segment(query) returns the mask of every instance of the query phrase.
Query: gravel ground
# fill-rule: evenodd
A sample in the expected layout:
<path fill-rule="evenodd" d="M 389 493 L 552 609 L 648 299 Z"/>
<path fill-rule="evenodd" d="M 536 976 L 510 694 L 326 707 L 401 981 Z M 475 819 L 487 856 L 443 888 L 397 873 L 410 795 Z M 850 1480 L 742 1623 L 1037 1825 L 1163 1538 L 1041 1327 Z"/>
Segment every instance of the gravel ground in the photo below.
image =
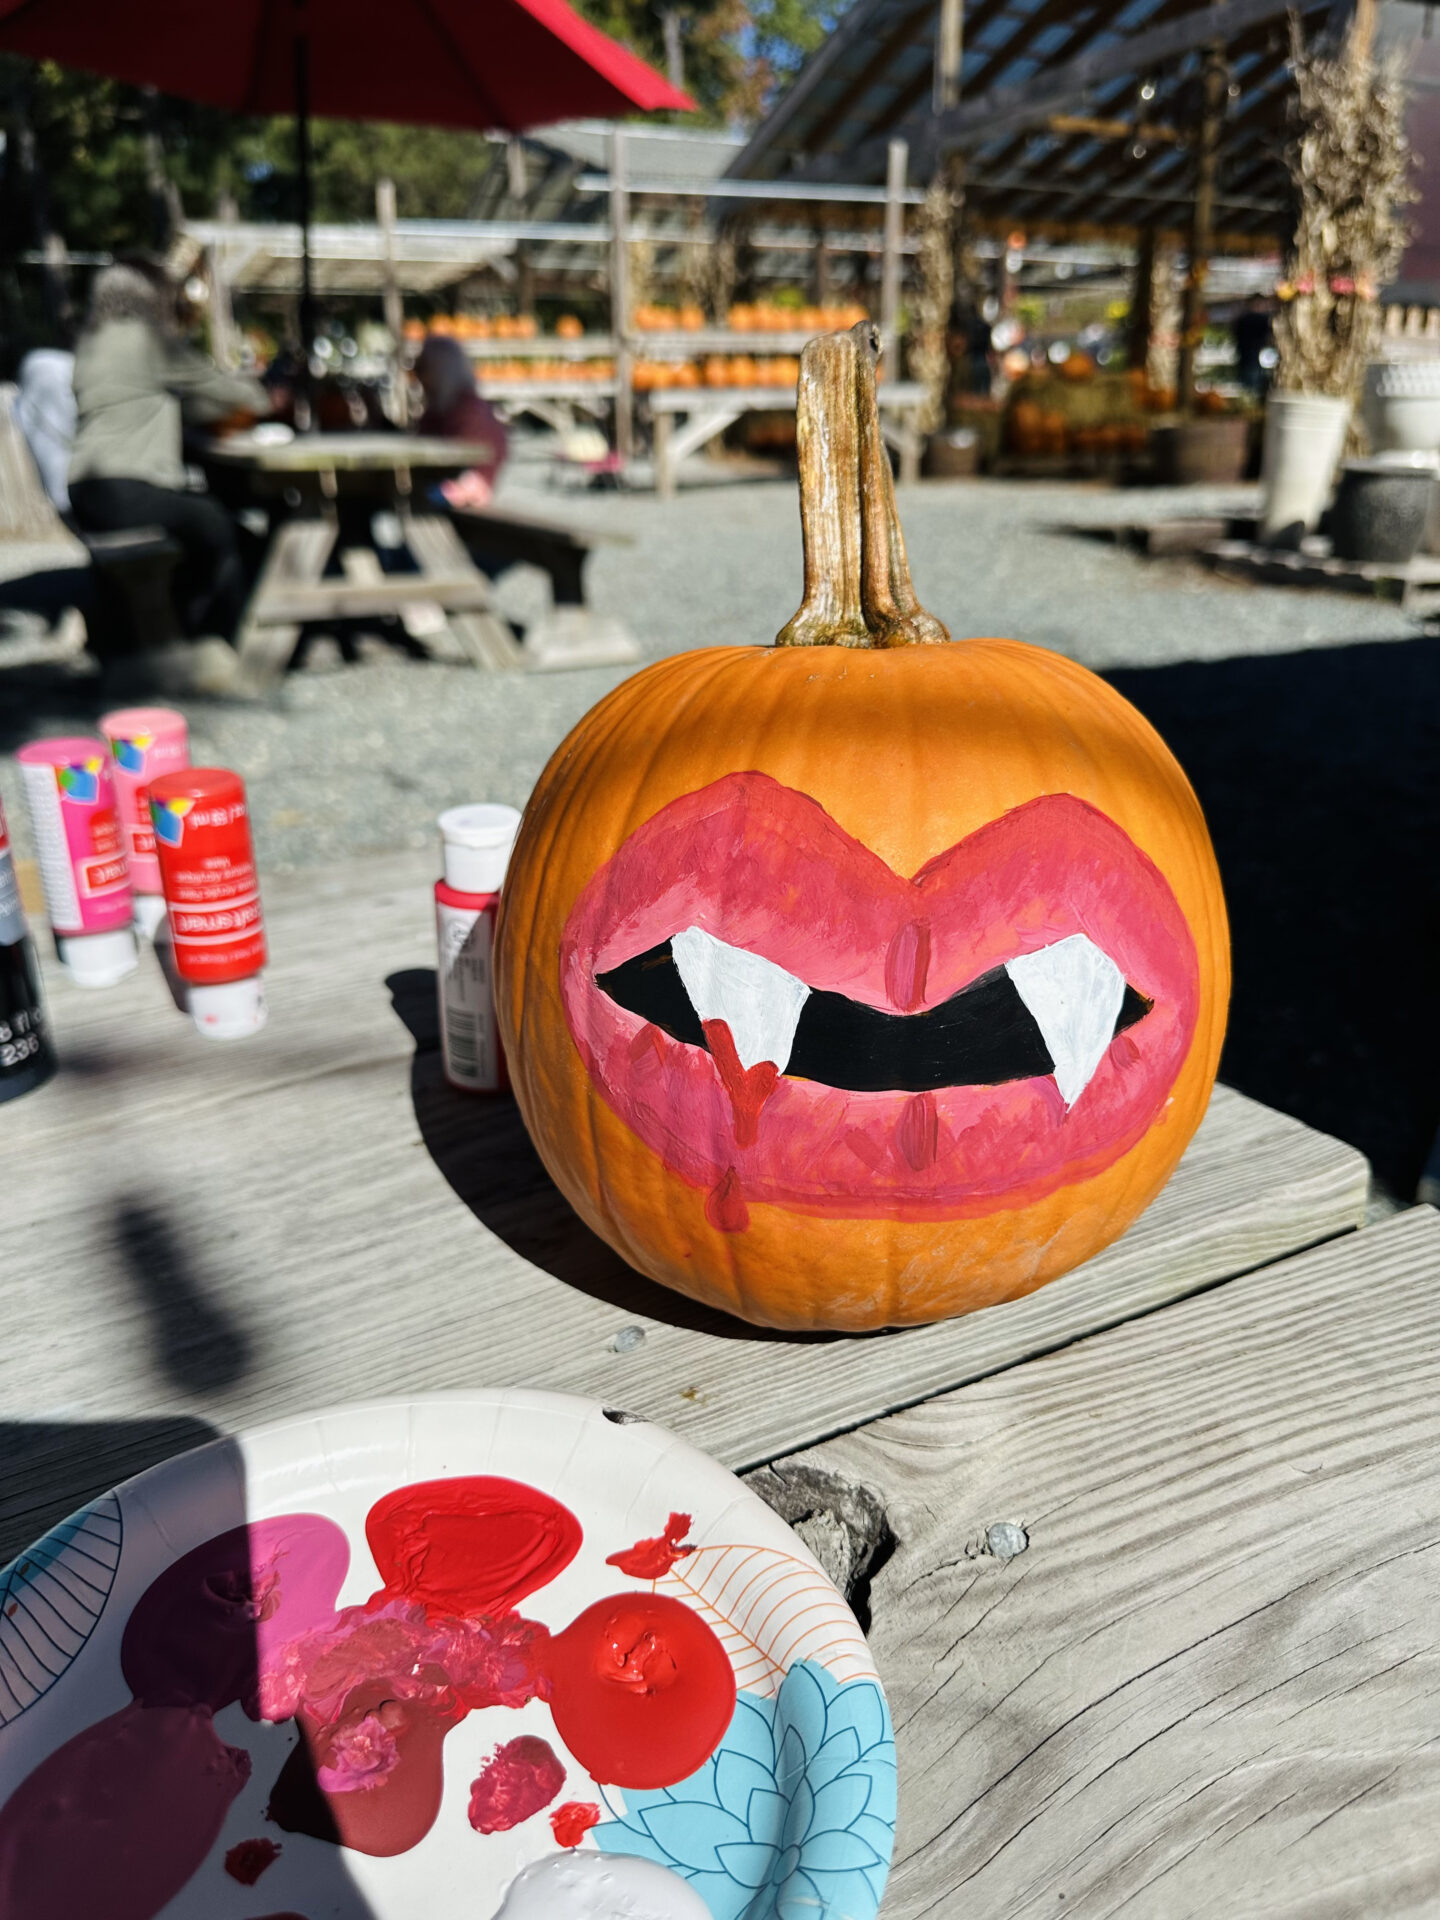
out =
<path fill-rule="evenodd" d="M 1249 490 L 1122 493 L 1080 486 L 959 482 L 902 489 L 901 506 L 918 591 L 956 633 L 1007 633 L 1054 648 L 1097 668 L 1148 667 L 1415 636 L 1416 626 L 1393 609 L 1346 597 L 1222 584 L 1188 561 L 1153 562 L 1072 531 L 1182 512 L 1237 511 L 1254 504 Z M 236 766 L 249 782 L 261 871 L 296 867 L 373 850 L 427 842 L 439 809 L 469 798 L 522 802 L 549 755 L 571 725 L 627 671 L 604 668 L 552 675 L 492 675 L 410 659 L 382 648 L 371 658 L 332 671 L 292 673 L 270 706 L 251 709 L 187 702 L 196 757 Z M 767 642 L 799 602 L 801 553 L 796 487 L 783 480 L 691 488 L 665 504 L 648 495 L 564 495 L 535 489 L 524 474 L 507 496 L 519 503 L 632 537 L 634 545 L 600 547 L 590 566 L 591 598 L 598 612 L 623 616 L 650 658 L 697 645 Z M 29 850 L 12 751 L 38 733 L 92 725 L 103 704 L 96 681 L 35 664 L 5 667 L 0 646 L 0 781 L 19 851 Z M 533 607 L 540 576 L 509 576 L 505 593 L 517 617 Z M 43 550 L 0 548 L 0 580 L 43 564 Z"/>

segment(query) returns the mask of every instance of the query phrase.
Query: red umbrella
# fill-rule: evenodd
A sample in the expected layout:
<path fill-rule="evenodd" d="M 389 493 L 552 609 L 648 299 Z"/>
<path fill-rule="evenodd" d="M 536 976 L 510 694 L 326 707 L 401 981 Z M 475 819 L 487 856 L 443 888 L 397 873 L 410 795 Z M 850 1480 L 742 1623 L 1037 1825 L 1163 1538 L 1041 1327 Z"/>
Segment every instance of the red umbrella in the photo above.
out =
<path fill-rule="evenodd" d="M 0 49 L 50 60 L 238 112 L 297 114 L 306 303 L 309 307 L 309 115 L 318 115 L 460 128 L 517 130 L 572 116 L 614 116 L 635 111 L 692 110 L 694 103 L 659 74 L 579 16 L 562 0 L 128 0 L 0 0 Z"/>

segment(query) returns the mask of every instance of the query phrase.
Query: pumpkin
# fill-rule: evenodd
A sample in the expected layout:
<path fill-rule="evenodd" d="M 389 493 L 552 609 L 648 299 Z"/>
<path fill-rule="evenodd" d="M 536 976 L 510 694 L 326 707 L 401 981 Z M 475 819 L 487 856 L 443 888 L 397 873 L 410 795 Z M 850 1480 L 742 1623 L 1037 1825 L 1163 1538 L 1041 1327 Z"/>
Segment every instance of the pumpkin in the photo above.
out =
<path fill-rule="evenodd" d="M 557 318 L 555 330 L 557 337 L 564 339 L 578 339 L 583 337 L 584 328 L 581 320 L 578 316 L 566 313 Z"/>
<path fill-rule="evenodd" d="M 1203 1115 L 1216 1071 L 1228 989 L 1227 927 L 1217 871 L 1200 809 L 1180 769 L 1146 721 L 1102 680 L 1058 654 L 1005 639 L 952 640 L 912 588 L 874 401 L 877 331 L 870 324 L 807 345 L 797 397 L 805 598 L 772 647 L 720 646 L 665 658 L 623 682 L 580 721 L 545 769 L 527 807 L 507 879 L 497 934 L 497 1011 L 517 1102 L 544 1164 L 580 1216 L 642 1273 L 695 1299 L 771 1327 L 858 1330 L 931 1321 L 1021 1295 L 1086 1260 L 1120 1233 L 1160 1189 Z"/>

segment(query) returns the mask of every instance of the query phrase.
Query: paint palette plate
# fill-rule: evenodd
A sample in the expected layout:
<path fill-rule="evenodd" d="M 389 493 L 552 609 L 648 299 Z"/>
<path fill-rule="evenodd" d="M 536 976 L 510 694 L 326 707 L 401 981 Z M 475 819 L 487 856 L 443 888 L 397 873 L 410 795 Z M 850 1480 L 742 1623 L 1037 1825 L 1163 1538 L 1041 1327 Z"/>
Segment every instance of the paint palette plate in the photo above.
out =
<path fill-rule="evenodd" d="M 859 1625 L 790 1528 L 720 1466 L 667 1432 L 567 1395 L 499 1390 L 345 1408 L 276 1425 L 178 1457 L 106 1494 L 0 1573 L 0 1919 L 157 1920 L 449 1920 L 874 1920 L 890 1863 L 896 1803 L 894 1747 L 886 1704 Z"/>

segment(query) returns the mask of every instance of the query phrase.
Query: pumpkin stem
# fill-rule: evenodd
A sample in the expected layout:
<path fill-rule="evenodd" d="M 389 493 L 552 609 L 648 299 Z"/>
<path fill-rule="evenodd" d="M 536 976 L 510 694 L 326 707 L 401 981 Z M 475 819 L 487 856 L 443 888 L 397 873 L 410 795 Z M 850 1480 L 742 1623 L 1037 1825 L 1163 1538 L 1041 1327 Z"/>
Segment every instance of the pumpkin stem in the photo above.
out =
<path fill-rule="evenodd" d="M 833 645 L 862 648 L 941 643 L 951 639 L 945 626 L 922 607 L 914 591 L 897 512 L 891 471 L 880 428 L 874 379 L 880 344 L 878 329 L 867 320 L 845 333 L 821 336 L 807 343 L 801 359 L 797 423 L 804 563 L 804 595 L 801 607 L 776 637 L 777 646 Z"/>

